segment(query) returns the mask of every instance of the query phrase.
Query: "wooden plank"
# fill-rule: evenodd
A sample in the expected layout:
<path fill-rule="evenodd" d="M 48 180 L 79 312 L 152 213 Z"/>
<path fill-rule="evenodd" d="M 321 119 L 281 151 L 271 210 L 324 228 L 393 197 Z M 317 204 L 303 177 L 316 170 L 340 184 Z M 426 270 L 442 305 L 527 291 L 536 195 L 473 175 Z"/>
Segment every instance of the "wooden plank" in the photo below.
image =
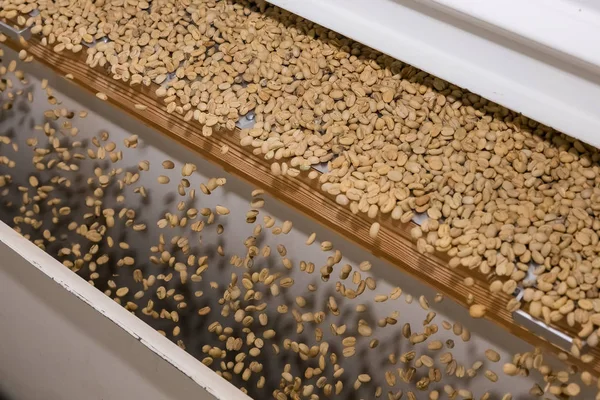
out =
<path fill-rule="evenodd" d="M 201 125 L 196 121 L 185 122 L 182 115 L 166 113 L 166 108 L 154 94 L 157 85 L 148 88 L 139 86 L 131 87 L 125 82 L 114 80 L 101 68 L 92 69 L 85 64 L 85 54 L 75 54 L 68 52 L 56 53 L 42 45 L 37 38 L 32 38 L 29 43 L 28 51 L 35 59 L 61 75 L 71 74 L 75 83 L 92 93 L 103 92 L 108 96 L 108 102 L 169 137 L 177 141 L 232 174 L 258 187 L 317 222 L 336 232 L 370 252 L 379 258 L 391 263 L 464 306 L 468 308 L 467 295 L 471 292 L 476 303 L 486 306 L 488 311 L 486 317 L 507 331 L 536 346 L 545 348 L 555 353 L 562 352 L 560 348 L 515 323 L 511 313 L 504 308 L 511 297 L 503 293 L 492 294 L 484 277 L 467 270 L 450 268 L 444 255 L 420 255 L 409 235 L 414 223 L 403 224 L 381 214 L 376 220 L 382 225 L 376 240 L 370 237 L 369 230 L 373 221 L 365 215 L 354 215 L 348 208 L 339 206 L 332 197 L 321 191 L 316 180 L 312 181 L 304 174 L 294 178 L 287 176 L 273 176 L 270 171 L 270 163 L 260 157 L 253 155 L 250 149 L 241 147 L 239 131 L 222 131 L 207 137 L 201 136 Z M 594 362 L 586 365 L 570 356 L 570 361 L 586 369 L 600 373 L 600 349 L 593 349 Z M 476 286 L 467 287 L 463 281 L 468 275 L 476 279 Z M 16 51 L 21 49 L 21 44 L 8 40 L 7 44 Z M 223 145 L 229 146 L 229 151 L 225 154 L 220 153 Z M 135 103 L 147 106 L 143 111 L 135 108 Z"/>

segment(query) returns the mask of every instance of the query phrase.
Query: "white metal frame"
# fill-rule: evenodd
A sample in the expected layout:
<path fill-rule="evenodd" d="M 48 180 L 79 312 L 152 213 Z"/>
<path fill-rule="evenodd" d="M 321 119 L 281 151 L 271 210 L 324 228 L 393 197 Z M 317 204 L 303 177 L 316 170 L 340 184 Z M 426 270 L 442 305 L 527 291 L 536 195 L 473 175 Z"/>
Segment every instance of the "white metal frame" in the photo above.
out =
<path fill-rule="evenodd" d="M 235 387 L 192 356 L 164 337 L 140 319 L 129 312 L 42 250 L 0 221 L 0 254 L 3 254 L 4 260 L 13 260 L 14 262 L 0 266 L 0 272 L 5 268 L 36 268 L 48 277 L 46 285 L 53 285 L 57 284 L 74 296 L 73 301 L 81 300 L 105 317 L 104 324 L 113 324 L 125 331 L 146 347 L 199 386 L 199 399 L 213 400 L 250 400 L 250 398 Z M 67 355 L 70 359 L 74 368 L 81 367 L 84 363 L 86 356 Z M 19 257 L 8 257 L 9 252 L 15 252 Z M 11 337 L 3 337 L 3 341 L 10 343 Z M 18 321 L 8 321 L 12 324 L 18 324 Z M 110 382 L 99 382 L 98 384 L 110 384 Z M 96 399 L 97 393 L 89 397 Z M 161 379 L 161 376 L 155 376 L 154 379 Z M 4 283 L 0 282 L 0 291 Z M 47 329 L 56 329 L 56 327 L 47 327 Z M 135 387 L 130 390 L 135 394 Z M 111 395 L 120 396 L 119 392 Z M 20 299 L 15 299 L 17 305 Z M 0 315 L 4 314 L 0 308 Z M 178 398 L 173 393 L 173 398 Z M 128 357 L 127 353 L 122 357 Z"/>

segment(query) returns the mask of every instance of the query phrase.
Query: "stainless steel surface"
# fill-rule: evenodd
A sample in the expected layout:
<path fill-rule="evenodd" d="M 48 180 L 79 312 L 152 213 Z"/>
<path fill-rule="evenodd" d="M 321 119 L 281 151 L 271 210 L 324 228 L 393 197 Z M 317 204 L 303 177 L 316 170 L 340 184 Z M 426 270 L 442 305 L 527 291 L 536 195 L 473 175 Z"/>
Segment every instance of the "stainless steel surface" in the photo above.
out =
<path fill-rule="evenodd" d="M 570 352 L 571 347 L 573 344 L 573 338 L 557 329 L 548 325 L 544 322 L 535 318 L 525 311 L 521 309 L 513 312 L 513 318 L 516 323 L 541 337 L 558 346 L 566 352 Z M 522 289 L 518 289 L 517 300 L 521 300 L 524 293 Z M 585 343 L 582 349 L 582 353 L 585 349 Z"/>
<path fill-rule="evenodd" d="M 19 29 L 8 24 L 4 22 L 0 21 L 0 31 L 7 36 L 14 40 L 18 40 L 20 36 L 27 40 L 31 37 L 31 33 L 29 28 L 21 28 Z"/>

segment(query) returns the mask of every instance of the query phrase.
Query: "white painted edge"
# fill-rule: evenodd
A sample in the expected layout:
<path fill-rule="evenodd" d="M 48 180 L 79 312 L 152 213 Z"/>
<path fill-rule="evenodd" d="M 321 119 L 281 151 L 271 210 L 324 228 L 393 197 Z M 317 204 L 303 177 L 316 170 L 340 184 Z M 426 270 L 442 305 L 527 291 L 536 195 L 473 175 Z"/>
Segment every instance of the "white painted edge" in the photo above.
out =
<path fill-rule="evenodd" d="M 600 28 L 600 14 L 594 10 L 582 4 L 567 0 L 457 0 L 419 0 L 430 1 L 451 10 L 462 13 L 464 17 L 477 19 L 506 31 L 563 53 L 568 56 L 577 58 L 596 68 L 600 68 L 600 47 L 598 43 Z"/>
<path fill-rule="evenodd" d="M 182 373 L 186 375 L 218 400 L 252 400 L 248 396 L 216 373 L 132 314 L 106 296 L 59 262 L 16 232 L 0 220 L 0 240 L 32 265 L 66 290 L 81 300 L 143 344 L 150 350 L 173 366 Z"/>
<path fill-rule="evenodd" d="M 599 148 L 600 146 L 600 72 L 583 66 L 580 58 L 557 56 L 559 52 L 569 51 L 579 55 L 585 54 L 589 46 L 597 47 L 588 42 L 578 50 L 571 48 L 569 40 L 555 41 L 567 28 L 581 24 L 579 28 L 595 34 L 590 38 L 596 42 L 600 35 L 600 28 L 588 22 L 592 11 L 584 16 L 569 13 L 569 23 L 558 26 L 554 37 L 534 33 L 539 21 L 543 21 L 550 14 L 556 17 L 561 13 L 561 9 L 552 8 L 548 3 L 557 4 L 566 0 L 534 0 L 528 6 L 536 15 L 529 28 L 509 32 L 510 26 L 504 24 L 502 29 L 493 29 L 481 20 L 495 15 L 491 5 L 484 16 L 482 4 L 491 3 L 496 6 L 505 0 L 477 1 L 479 19 L 462 13 L 471 0 L 360 0 L 266 0 L 271 3 L 439 77 Z M 530 0 L 509 0 L 515 7 L 506 6 L 506 12 L 517 13 Z M 600 57 L 600 52 L 596 51 L 596 56 L 584 57 L 589 63 Z M 461 8 L 449 9 L 461 3 Z"/>

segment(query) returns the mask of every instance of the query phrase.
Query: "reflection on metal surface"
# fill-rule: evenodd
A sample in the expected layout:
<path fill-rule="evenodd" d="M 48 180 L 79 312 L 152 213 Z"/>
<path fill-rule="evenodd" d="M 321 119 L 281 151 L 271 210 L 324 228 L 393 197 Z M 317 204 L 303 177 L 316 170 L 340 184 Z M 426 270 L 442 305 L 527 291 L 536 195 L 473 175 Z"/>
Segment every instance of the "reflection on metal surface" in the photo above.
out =
<path fill-rule="evenodd" d="M 247 113 L 247 114 L 240 118 L 236 124 L 237 127 L 241 129 L 251 129 L 255 124 L 255 115 L 254 111 L 251 111 Z"/>
<path fill-rule="evenodd" d="M 542 321 L 535 318 L 525 311 L 520 309 L 512 313 L 515 322 L 521 326 L 529 330 L 529 331 L 558 346 L 566 352 L 570 352 L 570 349 L 573 344 L 573 338 L 557 329 L 548 325 Z M 515 298 L 520 301 L 524 295 L 524 291 L 521 289 L 517 289 L 518 293 Z M 580 350 L 584 353 L 586 344 L 584 343 L 583 348 Z"/>
<path fill-rule="evenodd" d="M 20 36 L 27 40 L 31 37 L 30 29 L 26 27 L 20 28 L 11 26 L 4 22 L 0 21 L 0 31 L 10 38 L 14 40 L 18 40 Z"/>
<path fill-rule="evenodd" d="M 328 172 L 328 170 L 327 163 L 319 163 L 321 164 L 312 165 L 312 169 L 313 168 L 318 171 L 322 173 L 324 173 Z"/>
<path fill-rule="evenodd" d="M 413 216 L 412 220 L 414 223 L 420 226 L 428 219 L 428 215 L 425 213 L 417 213 Z"/>
<path fill-rule="evenodd" d="M 84 46 L 91 48 L 93 47 L 100 42 L 107 43 L 109 41 L 107 37 L 103 37 L 99 39 L 94 39 L 94 41 L 90 43 L 83 41 L 80 43 Z"/>

